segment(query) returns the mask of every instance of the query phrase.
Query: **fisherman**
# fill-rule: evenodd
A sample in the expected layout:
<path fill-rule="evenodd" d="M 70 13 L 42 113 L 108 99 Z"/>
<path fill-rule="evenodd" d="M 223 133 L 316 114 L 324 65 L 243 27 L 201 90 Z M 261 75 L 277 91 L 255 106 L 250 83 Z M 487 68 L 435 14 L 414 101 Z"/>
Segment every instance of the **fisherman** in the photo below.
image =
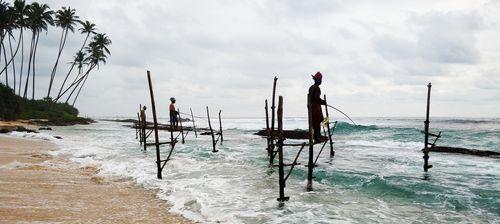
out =
<path fill-rule="evenodd" d="M 322 112 L 321 105 L 326 105 L 326 101 L 321 98 L 321 91 L 320 86 L 322 82 L 322 74 L 318 71 L 313 77 L 314 83 L 309 89 L 309 94 L 311 106 L 312 126 L 313 127 L 314 139 L 315 142 L 321 142 L 326 140 L 326 136 L 321 136 L 321 124 L 324 119 Z"/>
<path fill-rule="evenodd" d="M 142 134 L 143 139 L 144 143 L 146 139 L 146 124 L 147 126 L 146 119 L 146 106 L 143 106 L 141 110 L 140 111 L 140 117 L 141 121 L 140 122 L 140 126 Z"/>
<path fill-rule="evenodd" d="M 174 128 L 178 128 L 178 118 L 177 120 L 178 113 L 175 107 L 176 99 L 173 97 L 170 98 L 171 103 L 169 107 L 170 122 L 171 124 Z"/>

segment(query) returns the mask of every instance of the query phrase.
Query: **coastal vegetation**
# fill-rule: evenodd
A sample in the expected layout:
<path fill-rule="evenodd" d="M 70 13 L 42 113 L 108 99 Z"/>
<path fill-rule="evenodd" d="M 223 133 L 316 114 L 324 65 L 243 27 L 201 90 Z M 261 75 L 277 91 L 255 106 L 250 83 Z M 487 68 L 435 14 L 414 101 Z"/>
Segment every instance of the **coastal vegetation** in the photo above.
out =
<path fill-rule="evenodd" d="M 77 15 L 76 10 L 70 7 L 63 7 L 57 10 L 53 10 L 46 4 L 35 2 L 29 4 L 22 0 L 16 0 L 12 3 L 0 0 L 0 78 L 6 87 L 12 88 L 14 94 L 23 99 L 18 101 L 26 108 L 30 108 L 33 101 L 37 105 L 43 105 L 58 109 L 58 105 L 69 105 L 74 106 L 91 72 L 99 68 L 99 64 L 104 64 L 110 54 L 109 46 L 112 42 L 106 34 L 97 32 L 96 25 L 90 21 L 84 21 Z M 36 57 L 41 33 L 47 33 L 51 25 L 61 31 L 55 60 L 51 71 L 38 71 Z M 70 63 L 62 63 L 61 59 L 69 36 L 77 30 L 81 33 L 83 41 Z M 41 100 L 35 100 L 36 82 L 38 73 L 49 75 L 47 86 L 47 92 Z M 62 80 L 60 86 L 56 86 L 56 79 Z M 37 114 L 27 113 L 23 115 L 31 115 L 35 118 Z M 55 104 L 58 102 L 65 102 L 62 104 Z M 74 113 L 67 113 L 73 116 Z"/>
<path fill-rule="evenodd" d="M 91 122 L 90 119 L 78 117 L 79 110 L 67 103 L 55 102 L 44 99 L 33 100 L 22 97 L 15 94 L 13 89 L 0 83 L 0 120 L 35 119 L 34 123 L 53 125 L 85 124 Z"/>

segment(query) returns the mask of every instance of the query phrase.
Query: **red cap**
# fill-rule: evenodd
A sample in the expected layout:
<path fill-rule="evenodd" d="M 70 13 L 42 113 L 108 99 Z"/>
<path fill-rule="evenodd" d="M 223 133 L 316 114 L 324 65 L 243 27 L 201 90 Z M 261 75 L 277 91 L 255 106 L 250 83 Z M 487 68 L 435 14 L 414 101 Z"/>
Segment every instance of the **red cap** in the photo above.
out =
<path fill-rule="evenodd" d="M 312 75 L 313 79 L 317 80 L 315 79 L 322 79 L 322 74 L 318 71 L 313 77 Z"/>

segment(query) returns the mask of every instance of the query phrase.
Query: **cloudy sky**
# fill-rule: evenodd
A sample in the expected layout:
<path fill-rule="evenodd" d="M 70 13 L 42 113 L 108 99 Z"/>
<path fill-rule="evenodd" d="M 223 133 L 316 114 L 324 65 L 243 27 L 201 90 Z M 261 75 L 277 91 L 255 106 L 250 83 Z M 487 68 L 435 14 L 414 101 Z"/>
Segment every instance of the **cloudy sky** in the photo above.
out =
<path fill-rule="evenodd" d="M 426 83 L 432 82 L 432 116 L 486 117 L 500 117 L 500 1 L 465 1 L 451 0 L 407 1 L 261 0 L 242 1 L 228 0 L 213 1 L 201 0 L 166 1 L 162 0 L 135 1 L 129 0 L 52 0 L 43 2 L 55 9 L 65 6 L 76 7 L 79 18 L 96 22 L 99 32 L 107 33 L 113 42 L 108 63 L 92 74 L 77 103 L 82 115 L 92 116 L 113 115 L 134 116 L 140 103 L 150 105 L 147 84 L 146 69 L 152 72 L 159 116 L 166 116 L 170 96 L 176 96 L 180 110 L 188 111 L 191 106 L 196 114 L 203 115 L 205 106 L 223 110 L 226 117 L 252 117 L 263 116 L 264 99 L 270 98 L 273 77 L 278 76 L 278 94 L 284 97 L 285 115 L 290 116 L 305 116 L 307 112 L 305 105 L 307 89 L 312 83 L 310 75 L 320 70 L 324 75 L 322 89 L 331 103 L 353 116 L 425 116 Z M 56 56 L 60 30 L 51 28 L 40 40 L 37 96 L 44 94 L 48 81 L 47 77 Z M 70 34 L 62 59 L 65 67 L 82 43 L 82 34 Z"/>

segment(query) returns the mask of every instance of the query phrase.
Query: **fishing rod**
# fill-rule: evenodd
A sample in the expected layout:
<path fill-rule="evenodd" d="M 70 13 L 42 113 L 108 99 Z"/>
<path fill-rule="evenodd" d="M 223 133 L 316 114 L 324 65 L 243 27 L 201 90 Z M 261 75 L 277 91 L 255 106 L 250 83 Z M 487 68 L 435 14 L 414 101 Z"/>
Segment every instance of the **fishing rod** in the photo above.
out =
<path fill-rule="evenodd" d="M 193 115 L 194 119 L 195 118 L 203 119 L 208 117 L 204 117 L 198 116 Z M 191 116 L 191 114 L 188 114 L 186 113 L 181 112 L 179 113 L 187 116 Z"/>
<path fill-rule="evenodd" d="M 340 110 L 332 106 L 327 104 L 326 106 L 327 106 L 339 112 L 349 119 L 354 125 L 357 125 L 349 116 Z"/>

